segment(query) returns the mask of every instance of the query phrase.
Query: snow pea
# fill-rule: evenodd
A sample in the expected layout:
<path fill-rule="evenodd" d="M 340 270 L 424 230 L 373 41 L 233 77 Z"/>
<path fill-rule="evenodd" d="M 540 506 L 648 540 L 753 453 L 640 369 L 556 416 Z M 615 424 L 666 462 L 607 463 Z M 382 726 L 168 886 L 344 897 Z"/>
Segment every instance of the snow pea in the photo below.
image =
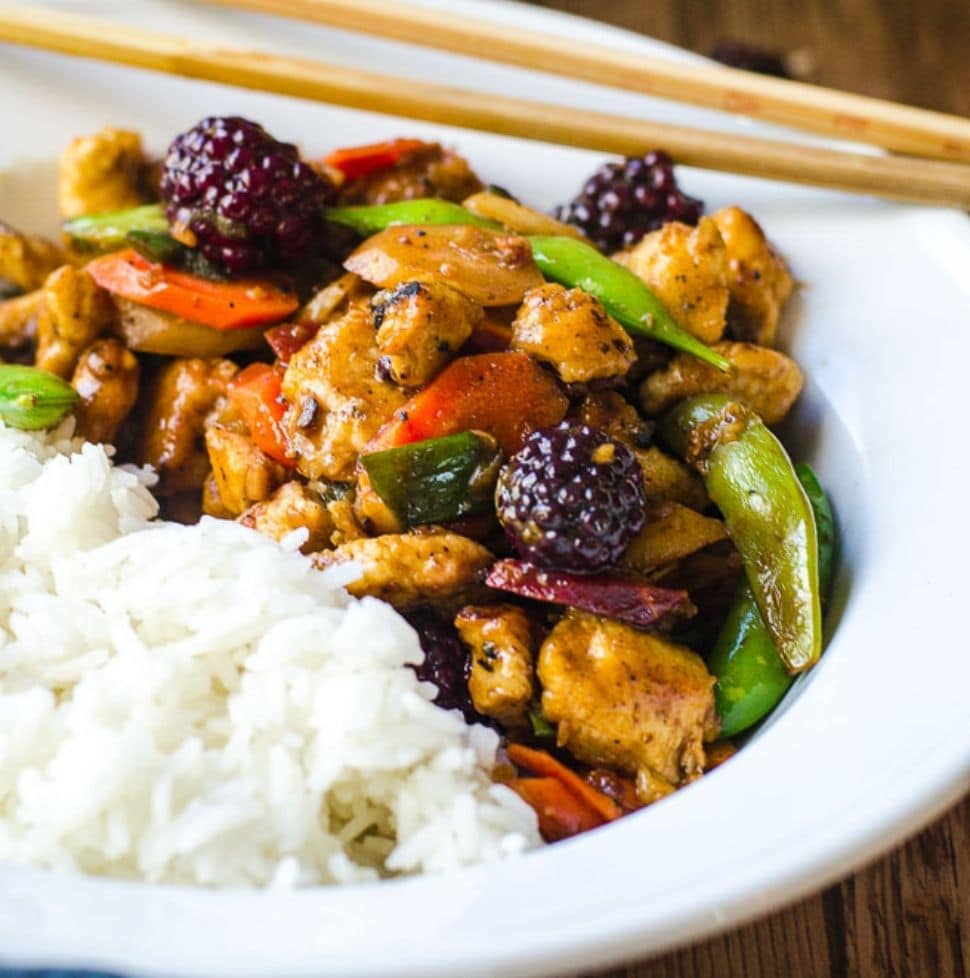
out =
<path fill-rule="evenodd" d="M 65 221 L 63 231 L 75 247 L 85 251 L 105 252 L 121 249 L 127 245 L 126 237 L 129 232 L 136 231 L 166 233 L 170 230 L 168 222 L 161 204 L 148 204 L 116 212 L 87 215 Z"/>
<path fill-rule="evenodd" d="M 786 670 L 776 649 L 747 582 L 743 582 L 708 658 L 708 668 L 717 678 L 715 689 L 716 706 L 721 720 L 721 735 L 727 737 L 734 736 L 761 720 L 775 707 L 790 687 L 794 679 Z M 823 607 L 831 587 L 836 557 L 836 528 L 830 504 L 810 466 L 802 464 L 796 466 L 796 473 L 812 506 L 818 531 L 819 561 L 819 577 Z"/>
<path fill-rule="evenodd" d="M 452 521 L 471 514 L 487 510 L 491 505 L 501 457 L 495 438 L 481 432 L 465 432 L 416 442 L 361 456 L 360 460 L 374 490 L 401 521 L 408 526 Z"/>
<path fill-rule="evenodd" d="M 471 225 L 495 229 L 501 227 L 497 222 L 476 215 L 455 203 L 434 198 L 417 198 L 387 204 L 338 207 L 326 208 L 325 215 L 327 220 L 347 226 L 363 236 L 370 236 L 391 226 L 454 225 Z"/>
<path fill-rule="evenodd" d="M 78 401 L 79 395 L 70 384 L 56 375 L 35 367 L 5 364 L 0 364 L 0 421 L 14 428 L 25 430 L 36 430 L 54 427 Z"/>
<path fill-rule="evenodd" d="M 605 256 L 590 244 L 571 238 L 555 236 L 529 236 L 534 259 L 545 277 L 570 288 L 577 287 L 599 299 L 608 312 L 632 335 L 645 337 L 688 353 L 724 371 L 732 368 L 728 360 L 679 327 L 662 304 L 639 277 L 625 267 Z"/>
<path fill-rule="evenodd" d="M 783 446 L 754 412 L 725 395 L 700 395 L 678 404 L 661 420 L 660 431 L 667 443 L 703 476 L 709 496 L 720 510 L 729 533 L 739 553 L 752 594 L 783 665 L 789 673 L 797 673 L 813 665 L 820 655 L 822 634 L 819 577 L 818 533 L 811 503 Z"/>

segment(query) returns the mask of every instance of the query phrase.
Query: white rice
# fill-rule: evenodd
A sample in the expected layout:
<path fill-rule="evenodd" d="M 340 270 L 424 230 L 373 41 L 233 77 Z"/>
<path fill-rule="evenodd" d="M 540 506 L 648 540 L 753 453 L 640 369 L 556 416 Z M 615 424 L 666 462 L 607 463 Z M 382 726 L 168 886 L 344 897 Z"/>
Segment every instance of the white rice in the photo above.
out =
<path fill-rule="evenodd" d="M 0 860 L 118 877 L 215 886 L 285 886 L 356 882 L 395 874 L 445 870 L 507 857 L 539 843 L 533 812 L 510 791 L 490 781 L 498 737 L 429 702 L 434 690 L 405 667 L 422 659 L 415 633 L 388 605 L 346 596 L 347 567 L 318 572 L 297 552 L 299 537 L 286 549 L 236 524 L 207 518 L 192 528 L 156 521 L 150 473 L 113 465 L 104 448 L 71 440 L 72 420 L 47 437 L 0 428 Z"/>

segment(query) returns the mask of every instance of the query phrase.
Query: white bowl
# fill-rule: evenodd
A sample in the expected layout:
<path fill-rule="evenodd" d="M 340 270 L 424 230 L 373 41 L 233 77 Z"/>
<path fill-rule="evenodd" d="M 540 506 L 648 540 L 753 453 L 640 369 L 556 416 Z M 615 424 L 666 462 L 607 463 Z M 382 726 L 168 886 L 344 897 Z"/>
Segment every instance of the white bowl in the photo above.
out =
<path fill-rule="evenodd" d="M 969 663 L 962 631 L 970 535 L 962 501 L 970 470 L 961 439 L 969 342 L 970 230 L 966 216 L 687 170 L 682 181 L 712 207 L 736 201 L 760 218 L 805 285 L 787 321 L 785 340 L 810 379 L 790 429 L 796 456 L 811 459 L 834 499 L 843 535 L 843 561 L 828 627 L 833 636 L 820 666 L 797 684 L 780 709 L 736 759 L 671 799 L 609 827 L 494 868 L 369 886 L 290 893 L 192 891 L 0 868 L 0 962 L 25 965 L 102 967 L 134 975 L 306 978 L 474 976 L 561 973 L 658 951 L 763 914 L 848 872 L 924 824 L 967 789 L 970 768 Z M 461 147 L 481 173 L 543 207 L 568 197 L 599 160 L 594 154 L 468 133 L 4 48 L 2 62 L 0 216 L 38 228 L 54 222 L 51 160 L 70 136 L 110 123 L 141 128 L 157 146 L 205 113 L 236 112 L 257 118 L 278 134 L 317 150 L 404 133 L 440 137 Z M 736 130 L 769 130 L 744 120 L 303 25 L 154 0 L 119 8 L 110 1 L 60 4 L 161 29 L 218 37 L 224 44 L 249 44 L 559 102 L 632 113 Z M 648 53 L 669 48 L 601 26 L 517 5 L 436 0 L 441 6 Z"/>

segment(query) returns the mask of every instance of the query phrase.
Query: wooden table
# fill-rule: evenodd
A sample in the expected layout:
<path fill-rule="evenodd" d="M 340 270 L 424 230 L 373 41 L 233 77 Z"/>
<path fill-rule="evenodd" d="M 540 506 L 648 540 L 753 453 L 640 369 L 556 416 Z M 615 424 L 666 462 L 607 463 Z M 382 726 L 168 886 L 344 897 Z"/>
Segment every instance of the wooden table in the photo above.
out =
<path fill-rule="evenodd" d="M 666 956 L 600 974 L 594 978 L 892 978 L 967 978 L 970 974 L 970 799 L 898 850 L 841 884 L 756 924 Z M 811 81 L 970 116 L 970 2 L 966 0 L 664 0 L 541 0 L 540 5 L 594 17 L 705 53 L 725 37 L 783 52 L 799 50 L 815 65 Z"/>

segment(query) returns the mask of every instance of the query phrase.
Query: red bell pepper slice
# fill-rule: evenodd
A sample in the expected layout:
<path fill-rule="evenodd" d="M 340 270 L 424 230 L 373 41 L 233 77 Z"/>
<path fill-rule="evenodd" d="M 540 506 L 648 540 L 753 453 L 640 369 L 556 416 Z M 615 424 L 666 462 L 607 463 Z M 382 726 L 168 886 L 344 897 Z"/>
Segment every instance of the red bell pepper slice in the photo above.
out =
<path fill-rule="evenodd" d="M 569 402 L 553 377 L 526 354 L 513 352 L 462 357 L 453 361 L 441 373 L 394 414 L 365 449 L 366 453 L 469 430 L 482 430 L 494 436 L 507 456 L 514 454 L 521 448 L 526 436 L 534 430 L 556 424 L 565 417 Z"/>
<path fill-rule="evenodd" d="M 374 172 L 394 166 L 405 156 L 426 145 L 424 141 L 416 139 L 397 138 L 392 140 L 379 143 L 338 149 L 325 156 L 322 163 L 339 171 L 349 180 L 359 179 Z"/>
<path fill-rule="evenodd" d="M 544 568 L 523 561 L 507 559 L 493 564 L 486 578 L 486 583 L 489 587 L 547 603 L 570 606 L 626 622 L 638 627 L 652 626 L 671 614 L 689 615 L 694 609 L 686 591 L 661 588 L 625 578 L 606 574 L 589 575 Z"/>
<path fill-rule="evenodd" d="M 230 402 L 246 423 L 253 442 L 265 454 L 286 467 L 294 468 L 296 464 L 290 453 L 288 442 L 281 422 L 288 407 L 281 393 L 282 378 L 279 371 L 264 363 L 254 363 L 243 369 L 228 386 L 228 395 Z"/>
<path fill-rule="evenodd" d="M 167 312 L 184 319 L 220 330 L 228 330 L 263 325 L 284 319 L 298 307 L 296 295 L 284 291 L 269 282 L 254 280 L 224 282 L 205 279 L 186 272 L 151 262 L 131 248 L 99 257 L 88 263 L 86 269 L 97 284 L 108 291 L 140 304 Z"/>

